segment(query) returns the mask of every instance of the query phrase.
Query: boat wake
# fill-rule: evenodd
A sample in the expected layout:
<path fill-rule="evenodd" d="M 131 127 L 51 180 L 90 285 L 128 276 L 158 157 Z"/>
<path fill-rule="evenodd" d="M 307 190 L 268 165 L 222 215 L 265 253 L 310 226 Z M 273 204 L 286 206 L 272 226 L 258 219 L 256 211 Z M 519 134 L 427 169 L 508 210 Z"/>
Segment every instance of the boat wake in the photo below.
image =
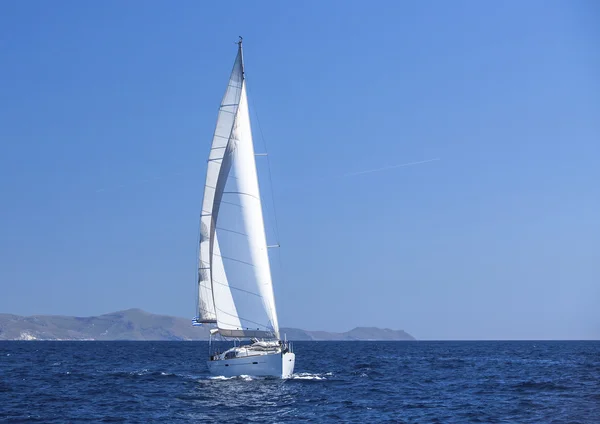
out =
<path fill-rule="evenodd" d="M 272 377 L 260 376 L 241 375 L 239 376 L 226 377 L 224 376 L 210 376 L 205 379 L 215 381 L 245 381 L 268 380 L 281 380 L 281 379 Z M 326 373 L 310 373 L 305 372 L 301 373 L 296 373 L 289 377 L 282 379 L 285 380 L 326 380 L 334 374 L 330 372 Z"/>
<path fill-rule="evenodd" d="M 260 377 L 245 375 L 242 375 L 238 376 L 227 377 L 223 376 L 212 376 L 208 377 L 208 380 L 218 381 L 237 380 L 245 381 L 260 380 L 265 379 L 265 377 Z"/>
<path fill-rule="evenodd" d="M 305 373 L 296 373 L 294 374 L 290 377 L 287 379 L 294 380 L 327 380 L 329 376 L 331 376 L 334 374 L 330 372 L 322 374 L 318 373 L 312 374 L 314 373 L 309 373 L 303 372 Z"/>

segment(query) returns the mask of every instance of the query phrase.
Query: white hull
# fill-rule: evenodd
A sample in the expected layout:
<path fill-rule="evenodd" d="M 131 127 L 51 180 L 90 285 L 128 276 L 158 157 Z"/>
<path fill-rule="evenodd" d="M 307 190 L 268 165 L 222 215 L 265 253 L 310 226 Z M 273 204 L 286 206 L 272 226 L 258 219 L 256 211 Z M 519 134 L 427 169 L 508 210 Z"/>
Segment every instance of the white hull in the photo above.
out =
<path fill-rule="evenodd" d="M 217 376 L 231 377 L 244 375 L 253 376 L 265 376 L 283 378 L 289 378 L 293 373 L 295 362 L 295 354 L 290 352 L 282 353 L 277 353 L 239 357 L 230 359 L 212 360 L 207 362 L 210 373 Z"/>

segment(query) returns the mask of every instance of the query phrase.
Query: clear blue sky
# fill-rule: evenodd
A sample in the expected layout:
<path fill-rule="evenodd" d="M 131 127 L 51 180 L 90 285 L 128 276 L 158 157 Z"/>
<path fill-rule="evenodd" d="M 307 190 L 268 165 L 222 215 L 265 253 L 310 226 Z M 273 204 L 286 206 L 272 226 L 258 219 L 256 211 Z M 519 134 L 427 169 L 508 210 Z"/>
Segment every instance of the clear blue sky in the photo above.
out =
<path fill-rule="evenodd" d="M 438 1 L 168 2 L 164 1 L 46 2 L 1 1 L 0 10 L 0 313 L 94 315 L 132 307 L 191 318 L 194 313 L 197 232 L 205 165 L 217 110 L 235 56 L 237 35 L 243 35 L 251 106 L 258 114 L 271 159 L 281 247 L 272 257 L 276 298 L 281 325 L 343 331 L 359 325 L 404 329 L 422 339 L 600 338 L 600 7 L 596 1 Z M 344 174 L 434 158 L 440 161 L 351 176 Z M 267 206 L 271 198 L 263 165 L 259 169 Z M 252 115 L 257 151 L 263 147 L 256 119 Z M 268 226 L 273 223 L 272 209 L 266 208 Z"/>

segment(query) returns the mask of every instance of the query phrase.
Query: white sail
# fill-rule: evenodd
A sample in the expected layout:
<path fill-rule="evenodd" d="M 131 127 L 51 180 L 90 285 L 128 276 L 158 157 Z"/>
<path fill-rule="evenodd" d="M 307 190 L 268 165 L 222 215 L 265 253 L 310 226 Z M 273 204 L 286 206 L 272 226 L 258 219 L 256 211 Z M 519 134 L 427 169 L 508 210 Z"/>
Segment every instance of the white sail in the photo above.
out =
<path fill-rule="evenodd" d="M 200 222 L 200 239 L 198 269 L 198 305 L 197 318 L 200 323 L 216 323 L 216 315 L 213 288 L 213 278 L 226 284 L 226 278 L 223 269 L 220 256 L 212 257 L 210 253 L 212 249 L 211 234 L 214 230 L 214 221 L 213 217 L 216 205 L 215 199 L 216 187 L 219 177 L 223 155 L 232 131 L 241 95 L 242 78 L 243 78 L 241 50 L 237 56 L 230 77 L 227 89 L 220 105 L 217 121 L 207 165 L 206 177 Z M 230 296 L 226 285 L 220 291 L 220 298 Z M 234 309 L 227 312 L 235 314 Z M 215 248 L 218 252 L 218 243 L 214 243 L 217 247 Z"/>
<path fill-rule="evenodd" d="M 276 313 L 255 160 L 244 78 L 241 43 L 225 96 L 222 102 L 210 156 L 202 211 L 199 271 L 199 318 L 205 322 L 216 322 L 220 333 L 225 336 L 279 338 L 279 330 Z"/>

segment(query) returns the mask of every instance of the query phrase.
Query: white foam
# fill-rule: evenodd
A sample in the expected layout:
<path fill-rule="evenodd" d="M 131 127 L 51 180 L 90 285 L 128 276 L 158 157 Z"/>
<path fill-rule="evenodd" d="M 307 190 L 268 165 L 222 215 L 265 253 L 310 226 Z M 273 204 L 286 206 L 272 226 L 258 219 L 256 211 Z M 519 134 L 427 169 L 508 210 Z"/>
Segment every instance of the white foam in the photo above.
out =
<path fill-rule="evenodd" d="M 303 372 L 305 373 L 297 373 L 285 379 L 302 380 L 326 380 L 328 376 L 332 376 L 334 374 L 331 372 L 320 374 Z M 240 380 L 243 381 L 266 380 L 269 377 L 264 377 L 244 375 L 227 377 L 223 376 L 209 376 L 205 379 L 216 381 Z"/>
<path fill-rule="evenodd" d="M 325 376 L 329 376 L 334 375 L 330 372 L 329 372 L 325 374 L 315 374 L 309 373 L 303 372 L 305 373 L 296 373 L 292 375 L 289 379 L 302 380 L 326 380 Z"/>
<path fill-rule="evenodd" d="M 224 376 L 214 376 L 208 377 L 208 379 L 213 380 L 223 381 L 226 380 L 237 380 L 250 381 L 253 379 L 258 377 L 252 377 L 248 375 L 241 375 L 239 376 L 226 377 Z"/>
<path fill-rule="evenodd" d="M 215 380 L 220 381 L 233 379 L 234 377 L 216 376 L 212 376 L 207 378 L 210 380 Z"/>
<path fill-rule="evenodd" d="M 216 381 L 237 380 L 245 381 L 262 380 L 266 379 L 266 377 L 255 376 L 245 375 L 241 375 L 239 376 L 233 376 L 229 377 L 221 376 L 211 376 L 207 377 L 207 379 Z"/>

